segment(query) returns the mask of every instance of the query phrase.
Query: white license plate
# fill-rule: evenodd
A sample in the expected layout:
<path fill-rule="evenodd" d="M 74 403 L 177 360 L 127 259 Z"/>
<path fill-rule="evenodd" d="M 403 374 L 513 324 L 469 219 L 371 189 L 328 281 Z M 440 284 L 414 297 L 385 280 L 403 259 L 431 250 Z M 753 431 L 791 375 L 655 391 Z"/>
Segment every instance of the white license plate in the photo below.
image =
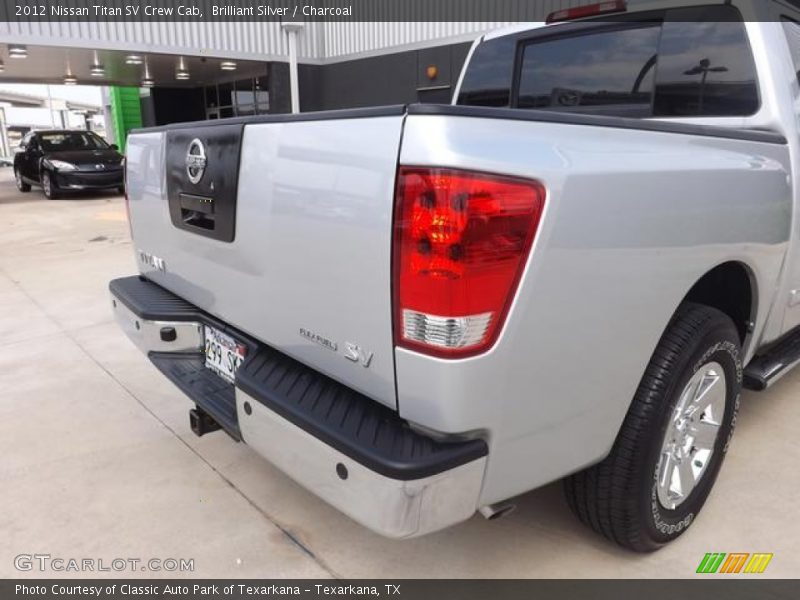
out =
<path fill-rule="evenodd" d="M 246 354 L 246 347 L 230 336 L 212 327 L 205 326 L 205 366 L 230 383 L 234 383 L 236 371 L 243 361 Z"/>

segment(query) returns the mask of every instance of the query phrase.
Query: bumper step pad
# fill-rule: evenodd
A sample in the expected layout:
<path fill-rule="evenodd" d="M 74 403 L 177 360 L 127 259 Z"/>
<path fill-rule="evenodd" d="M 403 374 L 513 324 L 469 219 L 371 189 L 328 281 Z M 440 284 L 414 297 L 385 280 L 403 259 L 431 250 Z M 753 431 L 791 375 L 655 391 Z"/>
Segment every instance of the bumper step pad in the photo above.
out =
<path fill-rule="evenodd" d="M 113 280 L 109 285 L 112 295 L 143 320 L 163 322 L 194 322 L 211 325 L 228 333 L 248 346 L 247 357 L 237 372 L 235 387 L 204 367 L 204 356 L 200 353 L 148 352 L 151 361 L 200 407 L 212 415 L 233 438 L 241 439 L 236 410 L 236 388 L 304 431 L 380 475 L 402 481 L 411 481 L 442 473 L 486 456 L 488 451 L 485 440 L 477 439 L 443 442 L 415 431 L 398 413 L 381 404 L 274 349 L 259 342 L 223 323 L 168 291 L 140 276 Z"/>
<path fill-rule="evenodd" d="M 262 346 L 254 356 L 246 360 L 237 373 L 237 387 L 281 416 L 327 444 L 372 470 L 393 479 L 410 480 L 431 476 L 485 456 L 488 448 L 483 440 L 472 440 L 453 443 L 443 443 L 416 432 L 394 411 L 269 347 Z"/>
<path fill-rule="evenodd" d="M 191 304 L 144 278 L 139 276 L 134 276 L 112 280 L 109 285 L 110 292 L 118 299 L 124 303 L 141 318 L 156 321 L 160 320 L 169 321 L 197 321 L 200 311 Z"/>
<path fill-rule="evenodd" d="M 234 440 L 241 441 L 241 435 L 237 422 L 235 391 L 234 386 L 227 382 L 205 367 L 203 354 L 180 354 L 151 352 L 148 356 L 153 364 L 182 391 L 211 416 Z"/>

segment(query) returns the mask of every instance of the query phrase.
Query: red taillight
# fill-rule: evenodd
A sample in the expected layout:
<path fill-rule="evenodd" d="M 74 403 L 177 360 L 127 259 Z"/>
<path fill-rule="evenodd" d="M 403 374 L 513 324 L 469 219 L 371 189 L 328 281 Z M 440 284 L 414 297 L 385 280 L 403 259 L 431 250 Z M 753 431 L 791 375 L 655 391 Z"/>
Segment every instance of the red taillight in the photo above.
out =
<path fill-rule="evenodd" d="M 597 16 L 605 14 L 610 14 L 627 11 L 627 2 L 624 0 L 612 0 L 605 2 L 556 11 L 550 14 L 546 19 L 547 24 Z"/>
<path fill-rule="evenodd" d="M 462 357 L 480 353 L 491 347 L 501 330 L 532 244 L 544 206 L 545 188 L 538 182 L 451 169 L 402 167 L 399 171 L 395 214 L 393 279 L 396 344 L 429 354 L 448 357 Z"/>

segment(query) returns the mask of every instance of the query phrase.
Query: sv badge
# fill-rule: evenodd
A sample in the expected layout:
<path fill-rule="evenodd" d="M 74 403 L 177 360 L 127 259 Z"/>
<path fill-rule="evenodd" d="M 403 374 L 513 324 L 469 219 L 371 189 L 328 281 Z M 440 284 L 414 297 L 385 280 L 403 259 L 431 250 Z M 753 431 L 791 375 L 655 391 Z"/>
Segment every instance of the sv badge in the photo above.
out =
<path fill-rule="evenodd" d="M 344 342 L 344 357 L 353 362 L 360 363 L 364 368 L 368 368 L 373 357 L 373 352 L 369 352 L 365 350 L 358 345 L 350 342 Z"/>

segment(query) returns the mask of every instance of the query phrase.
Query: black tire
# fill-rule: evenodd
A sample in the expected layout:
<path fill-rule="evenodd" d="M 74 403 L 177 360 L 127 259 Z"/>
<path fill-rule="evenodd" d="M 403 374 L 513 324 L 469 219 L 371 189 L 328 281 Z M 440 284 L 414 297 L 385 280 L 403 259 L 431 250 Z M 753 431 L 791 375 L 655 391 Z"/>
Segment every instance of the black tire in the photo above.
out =
<path fill-rule="evenodd" d="M 736 327 L 729 317 L 716 309 L 696 304 L 686 304 L 678 310 L 655 350 L 610 453 L 602 462 L 564 480 L 565 494 L 571 509 L 583 523 L 617 544 L 638 552 L 654 551 L 681 535 L 693 522 L 709 495 L 723 462 L 735 425 L 739 403 L 742 379 L 740 340 Z M 711 363 L 721 365 L 725 378 L 724 411 L 710 456 L 705 463 L 689 461 L 701 469 L 693 488 L 677 506 L 667 508 L 659 497 L 658 474 L 663 443 L 673 420 L 677 404 L 688 383 L 699 369 Z M 695 440 L 689 439 L 690 453 L 695 452 Z"/>
<path fill-rule="evenodd" d="M 40 180 L 41 178 L 42 187 L 45 197 L 51 200 L 58 199 L 58 194 L 53 185 L 52 176 L 50 172 L 46 170 L 42 170 Z"/>
<path fill-rule="evenodd" d="M 31 184 L 25 183 L 20 172 L 15 167 L 14 172 L 15 180 L 18 191 L 25 193 L 30 192 L 31 188 Z"/>

